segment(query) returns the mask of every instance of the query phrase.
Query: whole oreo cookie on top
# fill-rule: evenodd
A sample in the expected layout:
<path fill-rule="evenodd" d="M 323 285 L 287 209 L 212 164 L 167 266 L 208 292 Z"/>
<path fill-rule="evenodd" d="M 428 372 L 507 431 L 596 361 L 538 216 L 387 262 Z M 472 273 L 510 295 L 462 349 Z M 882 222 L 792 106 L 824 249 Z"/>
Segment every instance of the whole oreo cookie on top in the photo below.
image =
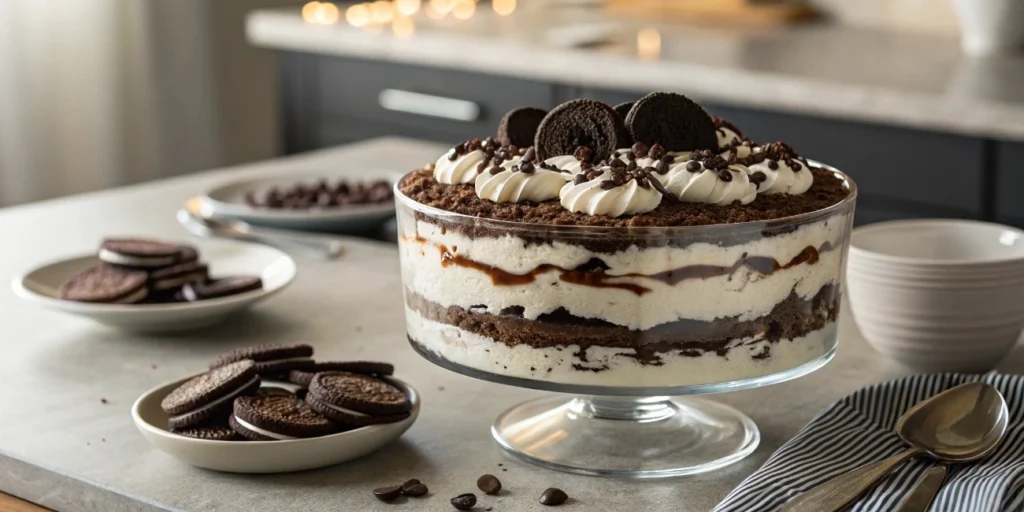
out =
<path fill-rule="evenodd" d="M 658 143 L 668 151 L 692 151 L 704 149 L 716 150 L 718 146 L 716 128 L 710 116 L 697 104 L 683 95 L 674 93 L 656 92 L 647 95 L 637 101 L 629 112 L 625 122 L 634 139 L 650 146 Z"/>
<path fill-rule="evenodd" d="M 231 276 L 214 280 L 207 283 L 190 283 L 183 286 L 182 294 L 185 299 L 192 302 L 197 301 L 225 297 L 259 290 L 263 288 L 262 280 L 256 276 Z"/>
<path fill-rule="evenodd" d="M 132 238 L 110 238 L 102 241 L 98 254 L 100 260 L 109 264 L 135 268 L 156 268 L 172 265 L 181 261 L 183 254 L 186 250 L 185 246 L 153 240 Z"/>
<path fill-rule="evenodd" d="M 509 111 L 501 120 L 498 127 L 497 140 L 503 147 L 512 145 L 522 148 L 532 146 L 540 123 L 548 112 L 540 108 L 524 107 Z"/>
<path fill-rule="evenodd" d="M 143 271 L 135 270 L 107 265 L 100 265 L 90 268 L 73 277 L 62 284 L 58 291 L 60 299 L 83 302 L 117 304 L 131 304 L 138 303 L 146 299 L 149 293 L 147 287 L 148 275 Z"/>
<path fill-rule="evenodd" d="M 232 350 L 218 356 L 210 365 L 211 370 L 237 361 L 250 360 L 254 362 L 256 371 L 262 376 L 277 375 L 286 375 L 292 370 L 312 370 L 315 364 L 312 358 L 313 352 L 313 347 L 305 344 L 281 345 L 273 344 L 246 347 Z"/>
<path fill-rule="evenodd" d="M 168 424 L 173 429 L 181 429 L 217 420 L 223 421 L 230 413 L 232 400 L 238 397 L 255 393 L 260 385 L 260 379 L 255 370 L 255 364 L 251 361 L 246 360 L 219 367 L 189 380 L 168 394 L 161 402 L 161 407 L 169 415 Z"/>
<path fill-rule="evenodd" d="M 306 400 L 313 409 L 328 418 L 338 423 L 357 427 L 376 424 L 397 422 L 408 418 L 412 405 L 408 398 L 402 390 L 384 379 L 370 376 L 344 372 L 322 372 L 316 374 L 309 386 Z"/>
<path fill-rule="evenodd" d="M 316 437 L 333 434 L 340 431 L 341 427 L 316 412 L 307 404 L 296 396 L 274 395 L 240 397 L 234 402 L 233 413 L 229 420 L 229 424 L 234 431 L 250 440 L 259 441 L 269 441 Z"/>
<path fill-rule="evenodd" d="M 627 142 L 621 139 L 626 132 L 622 120 L 611 107 L 603 103 L 588 99 L 575 99 L 557 106 L 546 115 L 539 125 L 534 143 L 539 159 L 545 160 L 554 156 L 573 155 L 578 147 L 585 146 L 591 150 L 591 162 L 597 162 L 609 158 L 614 151 Z"/>

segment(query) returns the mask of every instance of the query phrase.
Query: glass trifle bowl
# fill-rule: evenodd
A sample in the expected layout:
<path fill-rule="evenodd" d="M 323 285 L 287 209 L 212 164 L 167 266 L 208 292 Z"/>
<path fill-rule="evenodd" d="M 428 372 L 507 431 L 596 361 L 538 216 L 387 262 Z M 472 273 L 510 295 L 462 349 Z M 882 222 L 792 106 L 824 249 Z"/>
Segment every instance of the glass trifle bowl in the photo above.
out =
<path fill-rule="evenodd" d="M 493 425 L 492 434 L 501 446 L 516 456 L 547 467 L 584 474 L 642 477 L 672 476 L 710 471 L 741 459 L 755 449 L 760 438 L 755 423 L 734 408 L 690 396 L 753 388 L 796 378 L 824 366 L 835 353 L 842 280 L 856 197 L 855 185 L 840 171 L 811 161 L 818 170 L 837 179 L 849 193 L 839 202 L 812 212 L 764 221 L 669 227 L 565 225 L 483 218 L 426 205 L 408 196 L 396 185 L 399 242 L 408 337 L 413 348 L 433 363 L 471 377 L 514 386 L 560 392 L 509 408 Z"/>

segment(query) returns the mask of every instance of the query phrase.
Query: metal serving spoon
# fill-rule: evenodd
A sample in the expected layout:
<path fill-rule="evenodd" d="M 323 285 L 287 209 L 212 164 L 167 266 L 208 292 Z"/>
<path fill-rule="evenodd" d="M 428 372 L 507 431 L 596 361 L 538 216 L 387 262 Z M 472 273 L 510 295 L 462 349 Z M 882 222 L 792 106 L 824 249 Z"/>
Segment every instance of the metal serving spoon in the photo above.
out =
<path fill-rule="evenodd" d="M 881 461 L 866 464 L 817 486 L 791 500 L 782 508 L 782 512 L 831 512 L 843 510 L 895 468 L 914 456 L 924 453 L 946 462 L 963 463 L 974 461 L 986 456 L 994 450 L 1005 435 L 1009 417 L 1006 402 L 997 389 L 986 383 L 974 382 L 954 387 L 917 404 L 900 418 L 896 427 L 898 435 L 910 446 L 905 451 Z"/>
<path fill-rule="evenodd" d="M 194 197 L 185 202 L 185 207 L 177 212 L 177 219 L 184 227 L 194 234 L 201 236 L 218 236 L 269 244 L 277 246 L 284 245 L 297 246 L 323 253 L 329 259 L 336 259 L 343 251 L 343 244 L 339 240 L 323 235 L 313 235 L 269 228 L 256 228 L 249 224 L 239 220 L 216 218 L 204 212 L 202 198 Z"/>

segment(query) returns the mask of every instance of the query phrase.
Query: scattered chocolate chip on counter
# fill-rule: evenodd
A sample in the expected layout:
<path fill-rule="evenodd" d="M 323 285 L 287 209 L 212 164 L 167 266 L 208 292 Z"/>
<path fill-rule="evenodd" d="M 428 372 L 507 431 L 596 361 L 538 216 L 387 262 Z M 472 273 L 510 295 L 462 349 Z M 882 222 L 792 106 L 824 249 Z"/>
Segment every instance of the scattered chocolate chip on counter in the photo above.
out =
<path fill-rule="evenodd" d="M 471 493 L 465 493 L 451 499 L 451 503 L 453 507 L 459 510 L 470 510 L 476 505 L 477 499 L 476 495 Z"/>
<path fill-rule="evenodd" d="M 479 477 L 477 481 L 477 487 L 486 494 L 491 495 L 496 495 L 502 490 L 502 484 L 498 478 L 491 474 L 486 474 Z"/>
<path fill-rule="evenodd" d="M 549 506 L 557 506 L 565 503 L 568 499 L 568 495 L 560 489 L 556 488 L 549 488 L 543 492 L 539 500 L 542 505 Z"/>

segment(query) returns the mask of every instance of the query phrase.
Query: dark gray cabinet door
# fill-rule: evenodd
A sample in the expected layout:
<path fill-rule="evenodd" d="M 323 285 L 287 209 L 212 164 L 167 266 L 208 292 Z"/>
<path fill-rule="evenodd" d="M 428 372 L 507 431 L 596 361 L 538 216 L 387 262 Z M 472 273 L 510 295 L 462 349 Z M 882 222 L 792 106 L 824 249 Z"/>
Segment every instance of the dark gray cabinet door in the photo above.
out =
<path fill-rule="evenodd" d="M 995 161 L 996 169 L 996 178 L 995 182 L 996 190 L 996 211 L 997 221 L 1024 227 L 1024 143 L 1011 143 L 1005 142 L 997 144 Z"/>
<path fill-rule="evenodd" d="M 553 85 L 511 78 L 408 65 L 324 57 L 319 60 L 318 99 L 322 115 L 340 119 L 369 122 L 379 126 L 393 126 L 396 132 L 417 133 L 422 138 L 455 142 L 465 139 L 495 134 L 501 117 L 509 110 L 528 105 L 549 108 L 553 102 Z"/>

